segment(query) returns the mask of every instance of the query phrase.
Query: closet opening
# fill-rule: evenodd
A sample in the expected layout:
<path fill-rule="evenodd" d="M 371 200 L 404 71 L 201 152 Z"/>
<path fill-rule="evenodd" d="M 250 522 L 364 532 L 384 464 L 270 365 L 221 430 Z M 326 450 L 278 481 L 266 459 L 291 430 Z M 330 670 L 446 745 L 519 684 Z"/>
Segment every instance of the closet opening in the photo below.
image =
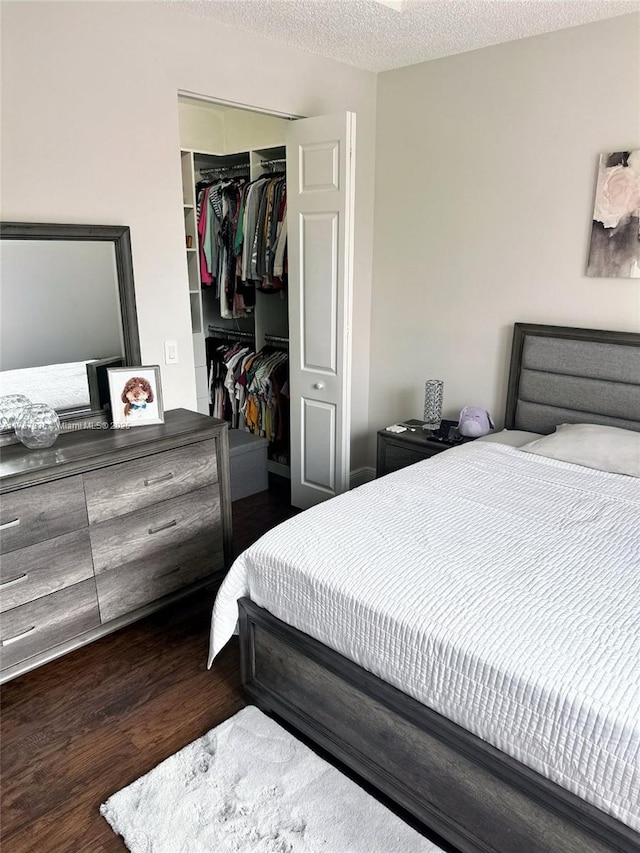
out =
<path fill-rule="evenodd" d="M 267 489 L 290 504 L 289 306 L 286 201 L 286 130 L 291 118 L 180 94 L 178 100 L 185 242 L 195 366 L 198 411 L 228 421 L 233 501 Z"/>
<path fill-rule="evenodd" d="M 186 260 L 194 347 L 198 410 L 227 419 L 233 444 L 247 434 L 241 452 L 267 452 L 267 476 L 289 480 L 292 505 L 304 509 L 349 489 L 350 466 L 351 344 L 353 285 L 356 115 L 348 111 L 296 120 L 221 103 L 208 102 L 183 93 L 178 96 Z"/>

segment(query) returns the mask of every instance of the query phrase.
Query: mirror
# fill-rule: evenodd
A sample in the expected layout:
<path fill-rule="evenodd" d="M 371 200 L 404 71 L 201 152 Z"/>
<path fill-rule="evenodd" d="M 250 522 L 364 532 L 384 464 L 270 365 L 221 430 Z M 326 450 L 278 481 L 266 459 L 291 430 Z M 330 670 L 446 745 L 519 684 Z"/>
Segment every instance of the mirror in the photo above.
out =
<path fill-rule="evenodd" d="M 129 228 L 124 226 L 67 225 L 5 222 L 0 224 L 0 395 L 22 393 L 34 402 L 44 402 L 56 409 L 62 421 L 104 421 L 104 367 L 141 364 Z"/>

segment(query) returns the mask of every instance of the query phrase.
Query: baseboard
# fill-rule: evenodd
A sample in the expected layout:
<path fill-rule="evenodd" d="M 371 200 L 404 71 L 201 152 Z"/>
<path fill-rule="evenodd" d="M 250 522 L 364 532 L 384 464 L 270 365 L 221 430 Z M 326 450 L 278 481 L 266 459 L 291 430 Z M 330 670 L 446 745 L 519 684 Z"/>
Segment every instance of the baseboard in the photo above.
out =
<path fill-rule="evenodd" d="M 371 481 L 376 478 L 376 473 L 375 468 L 366 466 L 350 471 L 350 490 Z"/>

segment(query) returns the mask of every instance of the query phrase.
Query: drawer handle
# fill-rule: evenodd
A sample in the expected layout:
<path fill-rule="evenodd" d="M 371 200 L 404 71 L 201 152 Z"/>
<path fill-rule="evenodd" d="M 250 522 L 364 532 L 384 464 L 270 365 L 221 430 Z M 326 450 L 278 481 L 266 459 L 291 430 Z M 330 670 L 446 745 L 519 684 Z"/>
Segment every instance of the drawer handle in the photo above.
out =
<path fill-rule="evenodd" d="M 154 576 L 154 579 L 160 579 L 175 574 L 180 571 L 181 567 L 182 566 L 179 566 Z"/>
<path fill-rule="evenodd" d="M 20 518 L 17 518 L 12 521 L 4 523 L 0 525 L 0 530 L 3 530 L 8 529 L 13 527 L 17 527 L 20 523 Z"/>
<path fill-rule="evenodd" d="M 169 472 L 168 474 L 155 478 L 149 478 L 144 480 L 144 486 L 146 487 L 151 486 L 171 480 L 174 476 L 172 472 Z"/>
<path fill-rule="evenodd" d="M 28 578 L 28 574 L 25 573 L 21 575 L 4 582 L 0 584 L 0 589 L 5 589 L 16 584 L 26 581 Z"/>
<path fill-rule="evenodd" d="M 177 526 L 177 520 L 173 520 L 163 525 L 161 525 L 155 528 L 149 528 L 147 532 L 151 535 L 171 528 Z"/>
<path fill-rule="evenodd" d="M 36 629 L 36 625 L 30 627 L 21 633 L 9 638 L 2 640 L 1 645 L 3 647 L 7 646 L 22 639 Z"/>

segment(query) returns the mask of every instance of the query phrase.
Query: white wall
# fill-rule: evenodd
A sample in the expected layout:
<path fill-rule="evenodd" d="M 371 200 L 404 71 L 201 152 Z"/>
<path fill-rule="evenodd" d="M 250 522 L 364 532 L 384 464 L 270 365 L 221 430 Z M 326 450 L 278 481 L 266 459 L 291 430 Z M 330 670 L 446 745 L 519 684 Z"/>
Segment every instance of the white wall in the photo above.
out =
<path fill-rule="evenodd" d="M 250 151 L 248 150 L 285 146 L 286 130 L 290 122 L 290 118 L 280 118 L 263 113 L 185 97 L 180 97 L 179 102 L 179 127 L 181 147 L 207 153 L 223 154 Z"/>
<path fill-rule="evenodd" d="M 484 405 L 502 422 L 512 326 L 515 321 L 640 331 L 640 280 L 585 278 L 598 153 L 640 147 L 640 16 L 627 16 L 488 48 L 379 75 L 376 151 L 376 184 L 370 404 L 371 431 L 404 418 L 422 416 L 424 382 L 428 377 L 445 379 L 445 416 L 456 417 L 464 404 Z"/>
<path fill-rule="evenodd" d="M 221 26 L 167 4 L 139 2 L 2 2 L 2 218 L 8 220 L 129 225 L 131 233 L 143 362 L 161 364 L 165 407 L 196 408 L 179 162 L 178 90 L 292 115 L 316 115 L 350 109 L 358 115 L 355 286 L 357 306 L 354 327 L 353 467 L 363 464 L 367 440 L 368 373 L 376 75 Z M 181 359 L 178 365 L 163 366 L 163 340 L 178 339 Z"/>

